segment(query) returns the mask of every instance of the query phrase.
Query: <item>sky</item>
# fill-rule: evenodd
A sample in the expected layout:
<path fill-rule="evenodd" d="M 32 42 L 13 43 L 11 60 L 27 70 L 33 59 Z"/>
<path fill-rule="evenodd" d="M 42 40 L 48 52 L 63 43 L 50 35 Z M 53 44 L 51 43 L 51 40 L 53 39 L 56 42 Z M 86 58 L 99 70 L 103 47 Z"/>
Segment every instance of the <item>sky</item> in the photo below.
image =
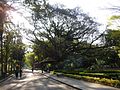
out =
<path fill-rule="evenodd" d="M 89 14 L 90 16 L 95 17 L 98 22 L 102 24 L 106 25 L 109 17 L 113 14 L 114 14 L 114 12 L 110 10 L 106 9 L 111 7 L 114 6 L 120 6 L 120 0 L 49 0 L 50 4 L 53 4 L 58 3 L 63 4 L 67 7 L 69 8 L 80 7 L 84 12 Z"/>
<path fill-rule="evenodd" d="M 114 11 L 108 9 L 106 9 L 111 7 L 114 6 L 120 6 L 120 0 L 48 0 L 49 3 L 53 5 L 54 4 L 62 4 L 69 8 L 71 8 L 80 7 L 84 12 L 88 14 L 92 17 L 94 18 L 95 17 L 98 22 L 102 24 L 106 25 L 109 18 L 111 16 L 115 14 Z M 19 21 L 21 22 L 22 21 L 25 21 L 25 23 L 29 24 L 24 20 L 24 18 L 22 18 L 21 17 L 21 21 L 20 20 L 19 20 L 21 16 L 19 15 L 15 15 L 17 14 L 13 13 L 16 19 L 16 22 Z M 23 13 L 25 16 L 25 10 L 20 13 Z M 26 26 L 28 26 L 27 24 Z"/>

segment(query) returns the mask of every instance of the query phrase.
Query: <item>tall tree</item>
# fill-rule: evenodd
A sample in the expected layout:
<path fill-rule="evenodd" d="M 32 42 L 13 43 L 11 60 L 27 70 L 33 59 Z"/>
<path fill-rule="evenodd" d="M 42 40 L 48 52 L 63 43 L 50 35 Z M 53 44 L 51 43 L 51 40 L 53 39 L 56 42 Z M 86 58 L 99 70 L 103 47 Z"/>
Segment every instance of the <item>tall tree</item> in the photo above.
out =
<path fill-rule="evenodd" d="M 6 17 L 6 2 L 7 1 L 3 0 L 0 2 L 0 38 L 1 46 L 0 44 L 1 48 L 1 73 L 2 77 L 4 73 L 3 64 L 3 36 L 4 26 L 3 28 Z"/>
<path fill-rule="evenodd" d="M 4 73 L 7 73 L 8 61 L 13 62 L 9 59 L 11 58 L 9 57 L 11 52 L 12 46 L 10 45 L 15 45 L 13 43 L 15 42 L 13 42 L 15 38 L 13 36 L 13 31 L 15 33 L 13 29 L 15 29 L 13 23 L 11 21 L 7 11 L 12 10 L 13 10 L 13 6 L 12 8 L 11 5 L 9 5 L 6 3 L 10 1 L 11 2 L 13 1 L 11 0 L 1 0 L 0 3 L 0 38 L 1 44 L 0 42 L 1 50 L 1 56 L 0 54 L 1 58 L 1 61 L 0 59 L 1 65 L 0 69 L 1 67 L 1 75 L 4 76 Z"/>
<path fill-rule="evenodd" d="M 31 2 L 30 0 L 26 0 L 25 4 L 26 2 L 30 7 L 31 5 L 31 9 L 33 12 L 32 16 L 35 29 L 34 30 L 32 33 L 35 37 L 35 39 L 30 41 L 33 41 L 36 46 L 36 47 L 41 54 L 42 52 L 42 58 L 43 56 L 46 61 L 46 59 L 49 60 L 61 61 L 68 57 L 68 55 L 71 55 L 78 54 L 82 53 L 81 49 L 86 48 L 87 48 L 86 45 L 82 47 L 82 43 L 85 42 L 90 43 L 89 45 L 90 47 L 93 43 L 95 41 L 99 38 L 99 34 L 98 37 L 93 36 L 98 32 L 97 26 L 100 25 L 97 23 L 90 17 L 86 14 L 82 12 L 79 8 L 69 9 L 64 9 L 63 7 L 57 6 L 52 6 L 47 3 L 44 1 L 34 0 Z M 91 39 L 92 36 L 92 41 Z"/>

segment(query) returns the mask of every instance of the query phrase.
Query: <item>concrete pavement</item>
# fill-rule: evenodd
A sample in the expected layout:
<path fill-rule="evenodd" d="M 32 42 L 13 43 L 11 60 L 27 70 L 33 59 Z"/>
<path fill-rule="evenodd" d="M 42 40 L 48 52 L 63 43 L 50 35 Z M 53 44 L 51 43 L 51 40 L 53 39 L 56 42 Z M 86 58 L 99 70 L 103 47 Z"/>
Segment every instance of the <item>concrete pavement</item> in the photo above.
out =
<path fill-rule="evenodd" d="M 19 79 L 21 78 L 17 79 L 14 77 L 11 78 L 13 79 L 8 79 L 5 81 L 1 83 L 0 84 L 0 90 L 77 90 L 69 86 L 59 82 L 45 76 L 45 75 L 38 73 L 40 72 L 34 71 L 34 72 L 33 74 L 31 70 L 25 70 L 21 79 Z"/>
<path fill-rule="evenodd" d="M 80 90 L 120 90 L 120 89 L 108 86 L 94 83 L 92 83 L 84 81 L 71 78 L 62 76 L 60 77 L 58 77 L 58 76 L 47 73 L 45 73 L 43 74 L 53 79 L 64 83 L 65 84 L 69 85 L 76 88 Z"/>
<path fill-rule="evenodd" d="M 13 75 L 13 74 L 9 76 L 1 80 L 0 79 L 0 83 L 1 83 L 6 80 L 9 79 L 11 79 Z"/>

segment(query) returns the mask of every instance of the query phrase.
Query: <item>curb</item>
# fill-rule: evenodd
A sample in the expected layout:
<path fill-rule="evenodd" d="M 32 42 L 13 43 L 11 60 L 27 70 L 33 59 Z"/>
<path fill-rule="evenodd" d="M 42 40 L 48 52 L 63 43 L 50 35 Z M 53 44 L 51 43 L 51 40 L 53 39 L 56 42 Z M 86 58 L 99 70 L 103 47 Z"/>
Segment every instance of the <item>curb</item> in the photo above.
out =
<path fill-rule="evenodd" d="M 7 77 L 1 80 L 0 79 L 0 83 L 1 83 L 8 79 L 12 79 L 13 74 L 12 74 Z"/>
<path fill-rule="evenodd" d="M 66 83 L 62 81 L 56 79 L 50 76 L 48 76 L 44 74 L 46 76 L 54 80 L 64 84 L 69 86 L 78 90 L 83 90 L 79 88 L 72 85 Z"/>

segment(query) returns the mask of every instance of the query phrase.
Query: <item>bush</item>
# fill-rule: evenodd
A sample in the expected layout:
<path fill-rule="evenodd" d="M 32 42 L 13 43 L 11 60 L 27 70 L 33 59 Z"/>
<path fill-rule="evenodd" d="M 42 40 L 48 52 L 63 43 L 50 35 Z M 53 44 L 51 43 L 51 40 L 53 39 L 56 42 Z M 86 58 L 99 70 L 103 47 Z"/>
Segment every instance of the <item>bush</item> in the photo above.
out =
<path fill-rule="evenodd" d="M 116 80 L 103 78 L 99 80 L 100 83 L 111 86 L 118 87 L 120 86 L 120 81 L 118 80 Z"/>
<path fill-rule="evenodd" d="M 91 82 L 98 83 L 110 86 L 116 87 L 120 87 L 120 81 L 118 80 L 109 79 L 103 78 L 102 79 L 93 77 L 86 76 L 82 76 L 69 74 L 64 74 L 65 76 L 77 79 L 81 80 L 80 79 Z"/>
<path fill-rule="evenodd" d="M 108 70 L 104 71 L 106 70 L 102 71 L 95 71 L 97 72 L 93 71 L 88 71 L 80 72 L 79 70 L 71 71 L 66 70 L 68 71 L 64 70 L 57 70 L 54 72 L 60 72 L 61 73 L 68 74 L 79 75 L 84 76 L 97 77 L 102 78 L 115 79 L 119 79 L 120 81 L 120 76 L 119 78 L 120 74 L 120 71 L 119 73 L 120 70 L 111 70 L 110 72 L 110 70 L 106 71 Z M 106 72 L 106 73 L 105 74 L 105 72 Z M 109 72 L 109 73 L 108 74 L 108 72 Z"/>
<path fill-rule="evenodd" d="M 83 72 L 90 73 L 120 73 L 120 70 L 96 70 L 98 71 L 94 70 L 86 70 Z"/>
<path fill-rule="evenodd" d="M 98 83 L 111 86 L 116 87 L 120 87 L 120 81 L 119 80 L 115 80 L 111 79 L 111 78 L 116 76 L 117 75 L 115 74 L 120 75 L 120 73 L 91 73 L 79 72 L 78 74 L 78 71 L 70 71 L 70 72 L 62 70 L 61 73 L 64 73 L 64 77 L 65 76 L 73 78 L 81 80 L 79 79 L 81 79 L 86 81 Z M 54 72 L 54 74 L 58 73 L 59 72 Z"/>
<path fill-rule="evenodd" d="M 80 71 L 78 70 L 73 71 L 69 70 L 55 70 L 55 72 L 59 72 L 67 74 L 79 74 Z"/>

